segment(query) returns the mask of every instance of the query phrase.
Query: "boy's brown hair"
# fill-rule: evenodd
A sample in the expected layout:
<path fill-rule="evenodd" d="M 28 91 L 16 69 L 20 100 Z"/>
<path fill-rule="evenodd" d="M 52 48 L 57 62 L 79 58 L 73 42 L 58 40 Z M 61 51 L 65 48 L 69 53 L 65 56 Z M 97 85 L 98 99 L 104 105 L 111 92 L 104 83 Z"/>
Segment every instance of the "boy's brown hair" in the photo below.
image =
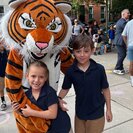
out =
<path fill-rule="evenodd" d="M 74 41 L 72 47 L 73 45 L 73 50 L 75 50 L 79 49 L 83 47 L 90 47 L 92 50 L 94 47 L 94 42 L 93 42 L 91 37 L 85 34 L 84 34 L 77 36 Z"/>

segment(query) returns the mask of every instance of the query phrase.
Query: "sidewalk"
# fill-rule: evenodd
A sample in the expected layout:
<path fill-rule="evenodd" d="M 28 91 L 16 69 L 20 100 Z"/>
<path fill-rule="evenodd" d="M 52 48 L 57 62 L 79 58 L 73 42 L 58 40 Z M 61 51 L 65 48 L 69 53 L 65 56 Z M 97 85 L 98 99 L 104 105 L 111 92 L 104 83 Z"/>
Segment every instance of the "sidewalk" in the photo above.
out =
<path fill-rule="evenodd" d="M 107 75 L 110 86 L 111 94 L 112 98 L 111 99 L 112 104 L 113 120 L 111 123 L 106 123 L 104 133 L 133 133 L 133 88 L 131 87 L 128 74 L 122 75 L 120 76 L 113 73 L 112 72 L 116 63 L 117 55 L 115 51 L 113 51 L 104 55 L 92 56 L 93 59 L 102 64 L 103 64 L 106 70 Z M 16 125 L 15 122 L 10 104 L 8 97 L 6 96 L 8 107 L 7 111 L 4 112 L 0 111 L 0 133 L 17 133 Z M 71 118 L 72 125 L 73 127 L 74 119 L 74 111 L 75 95 L 73 89 L 71 89 L 68 95 L 65 99 L 67 101 L 68 105 L 69 112 L 68 112 Z M 128 69 L 128 65 L 129 63 L 126 58 L 125 62 L 124 60 L 124 65 L 125 69 Z M 63 78 L 63 74 L 61 74 L 60 82 L 59 85 L 59 89 L 61 86 Z"/>

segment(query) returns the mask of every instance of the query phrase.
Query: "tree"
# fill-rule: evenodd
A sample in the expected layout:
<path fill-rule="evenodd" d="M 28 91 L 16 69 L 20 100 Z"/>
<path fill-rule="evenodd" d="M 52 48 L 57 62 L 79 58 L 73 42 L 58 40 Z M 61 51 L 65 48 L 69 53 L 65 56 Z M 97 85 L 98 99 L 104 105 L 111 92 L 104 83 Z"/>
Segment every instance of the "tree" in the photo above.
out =
<path fill-rule="evenodd" d="M 114 21 L 115 19 L 115 21 L 118 20 L 118 15 L 120 18 L 120 14 L 123 9 L 127 9 L 128 8 L 129 9 L 131 14 L 133 13 L 133 7 L 132 9 L 133 5 L 133 0 L 112 0 L 112 9 L 110 11 L 112 15 Z"/>
<path fill-rule="evenodd" d="M 85 4 L 89 6 L 89 4 L 91 0 L 72 0 L 72 7 L 75 12 L 75 14 L 77 17 L 78 19 L 79 17 L 79 15 L 80 5 Z"/>

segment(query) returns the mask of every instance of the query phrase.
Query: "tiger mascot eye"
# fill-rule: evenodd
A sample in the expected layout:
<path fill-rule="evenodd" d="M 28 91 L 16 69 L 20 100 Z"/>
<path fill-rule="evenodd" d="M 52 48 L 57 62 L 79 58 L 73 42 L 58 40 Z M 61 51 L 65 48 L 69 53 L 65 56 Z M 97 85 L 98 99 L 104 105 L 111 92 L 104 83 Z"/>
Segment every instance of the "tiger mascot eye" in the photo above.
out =
<path fill-rule="evenodd" d="M 30 102 L 25 94 L 24 89 L 28 89 L 29 85 L 25 77 L 26 71 L 29 63 L 35 60 L 41 60 L 47 65 L 50 72 L 49 79 L 50 85 L 56 90 L 57 90 L 60 72 L 60 71 L 65 72 L 68 67 L 73 63 L 73 59 L 68 49 L 66 48 L 71 35 L 72 28 L 71 24 L 71 20 L 67 17 L 66 13 L 71 10 L 71 6 L 69 3 L 65 2 L 49 0 L 10 0 L 9 5 L 11 8 L 9 12 L 2 17 L 1 24 L 1 32 L 2 36 L 6 43 L 10 48 L 10 52 L 8 57 L 8 61 L 6 69 L 6 75 L 5 79 L 6 89 L 9 97 L 11 101 L 19 102 L 20 108 L 25 106 L 27 104 L 32 108 L 36 110 L 42 110 Z M 26 118 L 14 112 L 18 129 L 20 133 L 46 133 L 50 125 L 50 121 L 39 118 L 34 117 L 30 117 Z"/>

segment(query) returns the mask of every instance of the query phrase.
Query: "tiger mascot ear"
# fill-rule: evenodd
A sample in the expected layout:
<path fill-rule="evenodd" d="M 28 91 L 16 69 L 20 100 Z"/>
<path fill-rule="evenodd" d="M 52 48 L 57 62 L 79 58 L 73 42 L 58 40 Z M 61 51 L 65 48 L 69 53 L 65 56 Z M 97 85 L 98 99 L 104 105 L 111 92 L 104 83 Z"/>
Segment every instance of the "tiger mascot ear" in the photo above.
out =
<path fill-rule="evenodd" d="M 20 4 L 25 2 L 26 1 L 28 0 L 10 0 L 8 4 L 9 6 L 10 7 L 14 9 L 18 7 Z"/>
<path fill-rule="evenodd" d="M 61 10 L 64 14 L 67 13 L 71 10 L 71 6 L 72 7 L 70 3 L 64 2 L 55 2 L 55 6 Z"/>

